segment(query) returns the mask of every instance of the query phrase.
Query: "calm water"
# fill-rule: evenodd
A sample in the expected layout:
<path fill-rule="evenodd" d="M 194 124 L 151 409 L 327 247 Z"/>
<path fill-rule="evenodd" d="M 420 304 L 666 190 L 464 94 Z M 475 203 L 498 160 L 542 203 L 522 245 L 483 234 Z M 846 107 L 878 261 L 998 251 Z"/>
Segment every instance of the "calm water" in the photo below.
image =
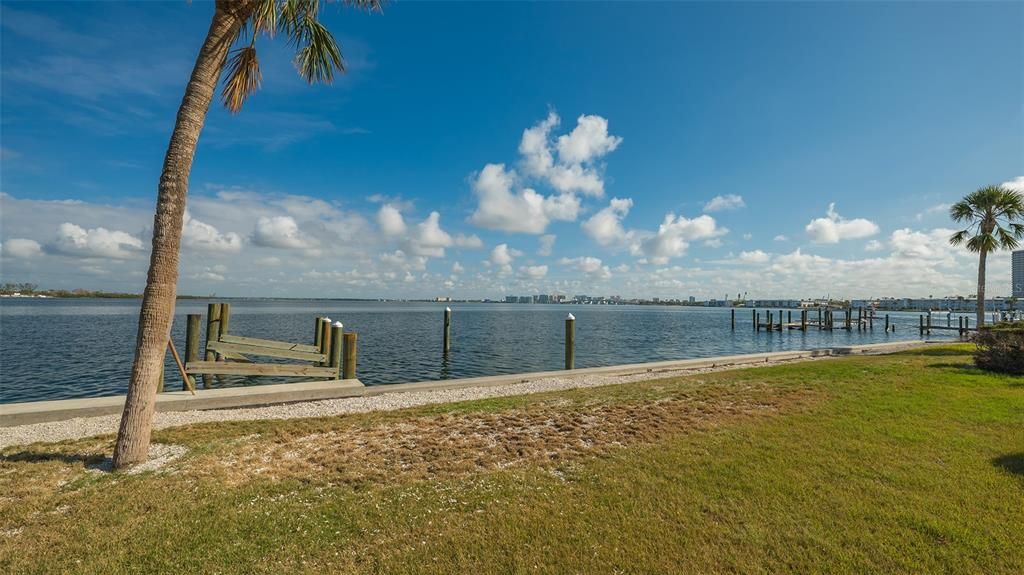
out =
<path fill-rule="evenodd" d="M 752 332 L 750 311 L 737 309 L 737 330 L 731 331 L 729 309 L 646 306 L 591 306 L 487 304 L 453 304 L 452 351 L 446 360 L 441 352 L 444 304 L 309 301 L 305 300 L 232 300 L 231 334 L 312 343 L 314 318 L 322 314 L 343 322 L 346 330 L 359 333 L 358 378 L 369 385 L 560 369 L 564 361 L 564 318 L 570 310 L 576 317 L 576 367 L 586 367 L 734 354 L 818 348 L 839 345 L 918 339 L 918 314 L 890 314 L 898 330 L 885 335 L 880 321 L 873 332 L 820 331 Z M 60 300 L 0 299 L 0 403 L 124 394 L 129 376 L 137 327 L 138 300 Z M 172 336 L 180 353 L 184 350 L 185 314 L 206 312 L 206 300 L 192 300 L 179 302 Z M 166 368 L 167 390 L 180 389 L 180 378 L 169 353 Z M 218 385 L 258 385 L 271 379 L 238 377 L 223 379 Z"/>

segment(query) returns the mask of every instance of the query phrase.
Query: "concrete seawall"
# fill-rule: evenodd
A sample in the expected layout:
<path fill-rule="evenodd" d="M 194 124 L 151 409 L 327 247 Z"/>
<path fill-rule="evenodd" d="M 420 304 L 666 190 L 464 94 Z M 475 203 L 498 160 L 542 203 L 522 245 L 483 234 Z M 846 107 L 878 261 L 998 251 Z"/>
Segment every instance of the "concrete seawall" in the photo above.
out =
<path fill-rule="evenodd" d="M 156 411 L 181 411 L 242 408 L 340 398 L 371 396 L 385 394 L 498 386 L 555 377 L 597 375 L 622 375 L 665 372 L 714 367 L 744 366 L 817 357 L 892 353 L 922 347 L 928 342 L 899 342 L 805 350 L 725 356 L 564 370 L 372 386 L 364 386 L 359 380 L 323 381 L 197 390 L 195 395 L 182 391 L 157 394 Z M 107 397 L 0 404 L 0 428 L 37 423 L 60 421 L 77 418 L 119 414 L 123 409 L 125 395 Z"/>

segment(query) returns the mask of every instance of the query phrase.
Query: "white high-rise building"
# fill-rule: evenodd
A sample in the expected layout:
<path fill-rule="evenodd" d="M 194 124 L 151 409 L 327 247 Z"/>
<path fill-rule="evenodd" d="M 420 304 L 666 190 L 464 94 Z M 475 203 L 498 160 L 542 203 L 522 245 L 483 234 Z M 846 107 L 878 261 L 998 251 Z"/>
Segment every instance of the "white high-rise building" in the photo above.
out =
<path fill-rule="evenodd" d="M 1024 250 L 1020 250 L 1012 252 L 1012 296 L 1019 298 L 1024 298 Z"/>

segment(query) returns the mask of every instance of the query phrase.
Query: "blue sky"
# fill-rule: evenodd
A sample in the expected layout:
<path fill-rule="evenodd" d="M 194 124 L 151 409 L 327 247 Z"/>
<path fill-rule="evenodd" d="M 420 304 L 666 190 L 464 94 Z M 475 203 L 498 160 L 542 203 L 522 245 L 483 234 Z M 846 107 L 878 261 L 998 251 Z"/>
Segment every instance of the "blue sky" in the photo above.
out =
<path fill-rule="evenodd" d="M 260 41 L 264 86 L 235 117 L 216 105 L 211 109 L 193 167 L 179 291 L 199 294 L 364 297 L 500 297 L 507 293 L 577 293 L 710 298 L 744 291 L 755 297 L 973 294 L 974 258 L 943 244 L 952 226 L 945 206 L 985 183 L 1024 185 L 1024 5 L 1017 3 L 493 4 L 400 2 L 372 16 L 329 5 L 322 18 L 341 42 L 350 72 L 331 86 L 307 86 L 296 74 L 285 42 Z M 213 9 L 205 2 L 116 3 L 2 2 L 0 270 L 4 281 L 34 281 L 45 286 L 138 290 L 143 286 L 156 184 L 175 111 Z M 997 253 L 991 262 L 990 293 L 1009 293 L 1009 258 Z"/>

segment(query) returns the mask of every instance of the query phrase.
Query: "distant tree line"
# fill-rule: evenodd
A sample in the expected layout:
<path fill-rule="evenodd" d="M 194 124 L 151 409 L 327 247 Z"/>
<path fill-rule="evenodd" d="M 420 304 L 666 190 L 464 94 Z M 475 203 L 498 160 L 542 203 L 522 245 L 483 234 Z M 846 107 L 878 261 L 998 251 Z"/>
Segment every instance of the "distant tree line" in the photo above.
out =
<path fill-rule="evenodd" d="M 37 284 L 27 282 L 21 283 L 8 282 L 0 285 L 0 294 L 5 295 L 11 295 L 17 293 L 29 296 L 44 295 L 48 297 L 79 298 L 89 297 L 96 298 L 136 298 L 141 296 L 135 293 L 109 292 L 80 289 L 67 290 L 65 289 L 47 289 L 41 290 Z"/>

